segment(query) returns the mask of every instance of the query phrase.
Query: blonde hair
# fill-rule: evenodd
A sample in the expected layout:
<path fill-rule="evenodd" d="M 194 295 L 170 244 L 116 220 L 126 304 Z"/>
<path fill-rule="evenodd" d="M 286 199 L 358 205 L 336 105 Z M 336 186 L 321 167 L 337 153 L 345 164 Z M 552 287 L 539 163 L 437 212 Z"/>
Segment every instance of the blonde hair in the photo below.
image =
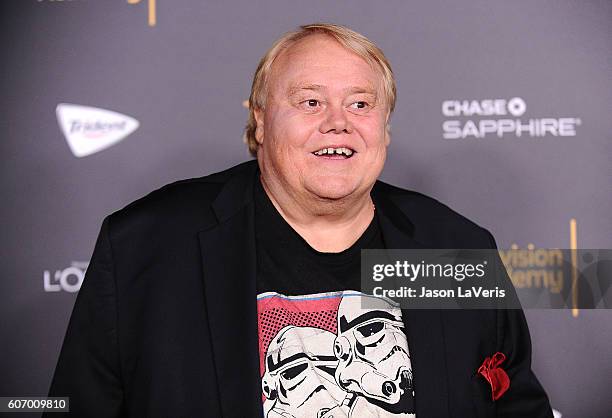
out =
<path fill-rule="evenodd" d="M 245 131 L 244 139 L 252 155 L 256 156 L 259 144 L 256 139 L 257 122 L 254 115 L 255 110 L 265 109 L 265 101 L 267 93 L 267 86 L 273 63 L 281 53 L 302 39 L 317 34 L 324 34 L 334 39 L 347 49 L 361 57 L 381 72 L 383 84 L 383 90 L 388 108 L 388 116 L 394 111 L 396 96 L 396 87 L 393 73 L 390 64 L 381 49 L 364 36 L 344 26 L 324 23 L 316 23 L 300 26 L 299 30 L 287 33 L 277 40 L 261 59 L 254 75 L 249 100 L 249 116 Z"/>

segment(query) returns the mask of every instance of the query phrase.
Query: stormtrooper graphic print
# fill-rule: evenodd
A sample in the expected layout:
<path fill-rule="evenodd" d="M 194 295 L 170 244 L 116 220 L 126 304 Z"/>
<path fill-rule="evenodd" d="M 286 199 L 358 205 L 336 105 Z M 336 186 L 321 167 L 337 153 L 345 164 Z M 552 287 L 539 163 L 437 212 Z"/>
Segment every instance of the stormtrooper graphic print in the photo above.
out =
<path fill-rule="evenodd" d="M 415 417 L 412 366 L 400 308 L 392 301 L 354 291 L 343 291 L 299 296 L 286 296 L 273 292 L 262 293 L 258 297 L 259 350 L 263 408 L 265 418 L 409 417 Z"/>

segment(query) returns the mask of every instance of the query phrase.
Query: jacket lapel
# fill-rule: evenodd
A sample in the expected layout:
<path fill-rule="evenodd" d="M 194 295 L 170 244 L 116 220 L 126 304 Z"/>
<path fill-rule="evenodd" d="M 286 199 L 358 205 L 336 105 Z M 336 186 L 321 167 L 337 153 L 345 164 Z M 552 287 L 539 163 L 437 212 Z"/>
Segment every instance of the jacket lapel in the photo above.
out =
<path fill-rule="evenodd" d="M 402 315 L 406 330 L 414 377 L 416 413 L 417 418 L 450 418 L 448 394 L 448 374 L 446 362 L 442 315 L 439 310 L 418 310 L 402 309 Z M 382 233 L 386 248 L 393 249 L 415 249 L 427 247 L 416 239 L 418 231 L 418 225 L 414 225 L 395 203 L 388 189 L 386 194 L 381 189 L 388 187 L 378 181 L 372 193 L 376 208 Z"/>
<path fill-rule="evenodd" d="M 219 222 L 199 233 L 203 265 L 204 285 L 210 331 L 210 337 L 214 356 L 222 414 L 224 418 L 248 416 L 252 417 L 261 416 L 263 411 L 260 385 L 256 293 L 256 271 L 254 217 L 254 206 L 252 200 L 252 186 L 255 170 L 245 170 L 226 184 L 212 206 Z"/>

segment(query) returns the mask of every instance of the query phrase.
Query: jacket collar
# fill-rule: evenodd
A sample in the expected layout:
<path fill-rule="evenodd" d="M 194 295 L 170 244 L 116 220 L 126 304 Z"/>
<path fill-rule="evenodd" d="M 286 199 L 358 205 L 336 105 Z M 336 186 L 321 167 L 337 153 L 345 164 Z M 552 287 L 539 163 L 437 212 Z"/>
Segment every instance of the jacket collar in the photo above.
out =
<path fill-rule="evenodd" d="M 256 268 L 253 191 L 258 169 L 256 161 L 249 161 L 230 170 L 231 176 L 211 205 L 218 221 L 199 233 L 203 267 L 204 286 L 209 319 L 210 333 L 219 390 L 218 394 L 224 418 L 239 416 L 262 416 L 262 402 L 259 365 L 257 308 L 256 301 Z M 411 355 L 415 388 L 417 417 L 449 417 L 447 372 L 441 312 L 437 311 L 402 309 Z M 388 248 L 424 248 L 422 243 L 414 238 L 418 228 L 400 208 L 391 186 L 377 180 L 372 192 L 372 197 L 376 206 L 384 242 Z"/>
<path fill-rule="evenodd" d="M 415 236 L 416 230 L 415 226 L 404 212 L 400 209 L 401 205 L 396 201 L 401 198 L 393 192 L 393 187 L 381 181 L 376 181 L 371 193 L 372 198 L 379 215 L 384 219 L 383 233 L 388 244 L 395 244 L 399 246 L 387 245 L 392 248 L 419 248 L 423 245 Z M 257 173 L 259 173 L 257 160 L 250 160 L 234 167 L 226 172 L 231 175 L 212 204 L 218 223 L 222 223 L 236 214 L 243 208 L 253 202 L 253 191 Z"/>
<path fill-rule="evenodd" d="M 222 223 L 235 215 L 245 207 L 253 202 L 253 192 L 258 166 L 256 160 L 251 160 L 240 164 L 226 171 L 230 178 L 224 184 L 222 188 L 212 204 L 213 210 L 217 218 L 218 223 Z"/>

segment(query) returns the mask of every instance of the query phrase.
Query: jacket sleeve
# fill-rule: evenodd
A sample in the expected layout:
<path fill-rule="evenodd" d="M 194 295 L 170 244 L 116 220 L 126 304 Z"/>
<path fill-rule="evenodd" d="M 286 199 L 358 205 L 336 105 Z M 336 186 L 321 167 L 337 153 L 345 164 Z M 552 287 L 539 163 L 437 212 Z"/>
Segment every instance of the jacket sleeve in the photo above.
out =
<path fill-rule="evenodd" d="M 519 417 L 552 418 L 553 416 L 548 397 L 531 368 L 531 341 L 527 323 L 523 311 L 518 309 L 499 310 L 498 316 L 499 320 L 498 326 L 502 333 L 500 337 L 501 347 L 500 351 L 507 356 L 506 361 L 501 366 L 507 373 L 510 379 L 510 388 L 496 401 L 497 407 L 497 417 L 502 418 Z"/>
<path fill-rule="evenodd" d="M 506 372 L 510 379 L 510 387 L 496 402 L 497 418 L 519 417 L 542 418 L 552 418 L 553 414 L 547 395 L 531 368 L 531 340 L 527 322 L 522 309 L 500 309 L 497 313 L 498 323 L 497 330 L 498 334 L 497 339 L 500 351 L 506 355 L 506 360 L 501 366 Z M 498 248 L 492 235 L 487 230 L 492 248 Z M 497 264 L 501 269 L 503 265 L 499 258 Z M 503 274 L 510 280 L 504 269 Z"/>
<path fill-rule="evenodd" d="M 94 252 L 73 309 L 51 386 L 49 396 L 69 396 L 69 416 L 78 417 L 118 417 L 122 415 L 123 392 L 119 367 L 119 359 L 117 335 L 117 300 L 112 251 L 109 236 L 109 221 L 107 217 L 103 223 L 95 247 Z M 42 416 L 59 417 L 58 412 Z"/>

